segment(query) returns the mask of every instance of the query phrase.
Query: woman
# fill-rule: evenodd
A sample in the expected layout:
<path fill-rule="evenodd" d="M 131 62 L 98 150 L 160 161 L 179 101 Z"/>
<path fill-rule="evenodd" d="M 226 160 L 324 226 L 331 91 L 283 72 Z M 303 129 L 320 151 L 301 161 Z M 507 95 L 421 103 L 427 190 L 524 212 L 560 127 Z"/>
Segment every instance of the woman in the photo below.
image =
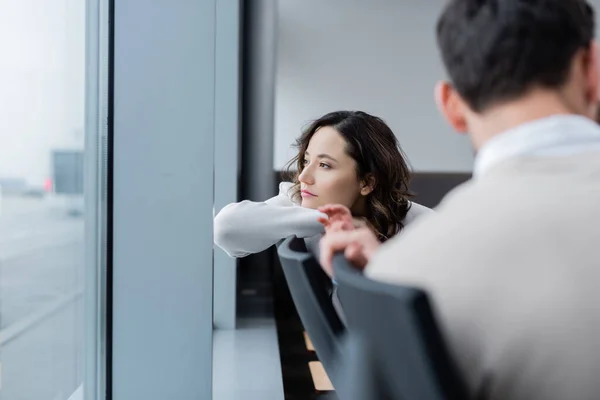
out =
<path fill-rule="evenodd" d="M 409 201 L 411 194 L 408 187 L 410 172 L 395 135 L 381 119 L 360 111 L 340 111 L 330 113 L 313 122 L 297 141 L 298 154 L 290 163 L 288 168 L 297 170 L 291 182 L 280 183 L 278 195 L 264 202 L 244 201 L 227 205 L 216 215 L 214 223 L 214 242 L 232 257 L 241 257 L 264 250 L 291 235 L 303 238 L 310 238 L 307 243 L 312 252 L 318 252 L 318 239 L 329 225 L 329 216 L 340 215 L 340 209 L 349 209 L 357 226 L 363 224 L 370 226 L 382 241 L 396 234 L 419 215 L 432 210 Z M 324 207 L 333 204 L 345 207 Z"/>

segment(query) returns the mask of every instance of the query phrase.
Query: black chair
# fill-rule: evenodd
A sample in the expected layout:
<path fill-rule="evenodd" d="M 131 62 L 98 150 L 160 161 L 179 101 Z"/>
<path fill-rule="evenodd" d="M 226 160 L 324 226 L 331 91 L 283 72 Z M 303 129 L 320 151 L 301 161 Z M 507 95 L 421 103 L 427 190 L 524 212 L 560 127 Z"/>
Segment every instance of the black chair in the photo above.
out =
<path fill-rule="evenodd" d="M 333 306 L 330 295 L 332 286 L 331 281 L 321 268 L 317 260 L 308 252 L 304 240 L 296 237 L 289 237 L 278 246 L 278 254 L 290 292 L 300 318 L 307 333 L 311 340 L 317 355 L 335 388 L 338 383 L 336 371 L 341 354 L 341 348 L 342 344 L 341 337 L 344 327 Z"/>
<path fill-rule="evenodd" d="M 467 399 L 465 387 L 457 370 L 451 359 L 435 319 L 427 294 L 418 288 L 385 284 L 368 279 L 362 273 L 351 267 L 342 254 L 336 254 L 333 262 L 340 301 L 344 310 L 349 337 L 346 346 L 342 349 L 346 356 L 344 379 L 337 391 L 349 395 L 342 399 L 440 400 L 445 399 Z"/>

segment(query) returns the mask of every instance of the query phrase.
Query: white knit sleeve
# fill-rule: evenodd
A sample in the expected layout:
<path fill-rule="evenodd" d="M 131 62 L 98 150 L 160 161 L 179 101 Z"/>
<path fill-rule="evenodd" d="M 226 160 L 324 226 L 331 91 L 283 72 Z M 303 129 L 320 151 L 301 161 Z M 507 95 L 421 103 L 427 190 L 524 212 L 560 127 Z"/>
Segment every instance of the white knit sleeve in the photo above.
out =
<path fill-rule="evenodd" d="M 232 257 L 242 257 L 265 250 L 288 236 L 309 237 L 324 232 L 323 226 L 317 221 L 317 217 L 325 215 L 316 210 L 304 208 L 294 203 L 289 192 L 292 186 L 288 181 L 280 184 L 278 195 L 263 202 L 244 201 L 227 205 L 217 214 L 214 220 L 214 243 Z"/>

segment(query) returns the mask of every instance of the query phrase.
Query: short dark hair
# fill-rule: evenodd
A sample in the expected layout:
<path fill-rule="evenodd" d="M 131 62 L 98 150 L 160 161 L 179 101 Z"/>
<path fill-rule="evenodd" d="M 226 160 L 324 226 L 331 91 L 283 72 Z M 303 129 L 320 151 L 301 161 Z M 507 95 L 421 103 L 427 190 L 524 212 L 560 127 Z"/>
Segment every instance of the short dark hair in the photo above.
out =
<path fill-rule="evenodd" d="M 594 37 L 594 11 L 586 0 L 450 0 L 438 21 L 437 28 L 437 39 L 442 58 L 453 86 L 474 111 L 479 112 L 494 104 L 518 98 L 534 87 L 558 88 L 566 82 L 573 58 L 578 50 L 589 47 Z"/>
<path fill-rule="evenodd" d="M 390 127 L 380 118 L 361 111 L 336 111 L 327 114 L 312 122 L 297 140 L 296 145 L 299 153 L 288 163 L 288 173 L 293 181 L 292 197 L 300 202 L 300 183 L 298 178 L 304 167 L 305 154 L 312 136 L 321 128 L 328 126 L 334 128 L 343 138 L 346 142 L 345 152 L 356 161 L 356 172 L 359 179 L 366 179 L 369 175 L 375 178 L 376 182 L 374 190 L 367 196 L 365 217 L 378 234 L 380 240 L 384 241 L 397 233 L 404 227 L 403 222 L 411 206 L 409 199 L 413 196 L 409 188 L 411 173 L 408 163 L 397 139 Z"/>

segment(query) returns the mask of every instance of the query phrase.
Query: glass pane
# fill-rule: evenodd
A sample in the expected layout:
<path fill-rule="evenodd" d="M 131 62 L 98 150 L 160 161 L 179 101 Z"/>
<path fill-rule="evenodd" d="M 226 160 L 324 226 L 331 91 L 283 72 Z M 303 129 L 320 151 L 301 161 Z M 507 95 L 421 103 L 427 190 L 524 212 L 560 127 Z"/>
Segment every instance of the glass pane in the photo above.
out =
<path fill-rule="evenodd" d="M 2 0 L 0 7 L 0 146 L 0 400 L 69 400 L 82 384 L 84 371 L 84 267 L 96 268 L 95 264 L 85 266 L 85 247 L 84 200 L 84 166 L 86 51 L 86 0 Z M 99 182 L 86 182 L 86 187 Z"/>

